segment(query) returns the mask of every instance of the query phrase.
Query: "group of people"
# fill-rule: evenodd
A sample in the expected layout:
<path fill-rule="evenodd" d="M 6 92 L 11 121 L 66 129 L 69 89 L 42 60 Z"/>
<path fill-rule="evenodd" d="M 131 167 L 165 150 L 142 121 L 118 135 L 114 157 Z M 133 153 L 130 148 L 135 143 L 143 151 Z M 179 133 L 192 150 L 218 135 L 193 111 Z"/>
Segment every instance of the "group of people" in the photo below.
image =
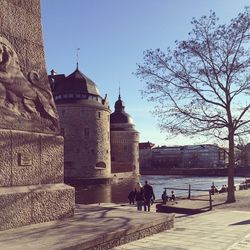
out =
<path fill-rule="evenodd" d="M 220 189 L 216 186 L 214 186 L 214 183 L 211 187 L 211 192 L 212 194 L 219 193 L 223 193 L 228 192 L 228 188 L 227 185 L 222 185 L 222 187 Z"/>
<path fill-rule="evenodd" d="M 166 188 L 163 192 L 162 196 L 161 197 L 164 205 L 165 204 L 166 204 L 167 201 L 175 201 L 176 197 L 174 192 L 172 189 L 171 194 L 169 197 L 167 194 Z"/>
<path fill-rule="evenodd" d="M 148 181 L 145 181 L 145 185 L 143 187 L 139 181 L 136 185 L 135 189 L 130 192 L 128 196 L 128 197 L 130 204 L 134 204 L 136 201 L 137 209 L 138 211 L 142 211 L 143 206 L 144 207 L 144 211 L 150 211 L 150 207 L 155 199 L 155 195 L 152 186 L 148 184 Z"/>

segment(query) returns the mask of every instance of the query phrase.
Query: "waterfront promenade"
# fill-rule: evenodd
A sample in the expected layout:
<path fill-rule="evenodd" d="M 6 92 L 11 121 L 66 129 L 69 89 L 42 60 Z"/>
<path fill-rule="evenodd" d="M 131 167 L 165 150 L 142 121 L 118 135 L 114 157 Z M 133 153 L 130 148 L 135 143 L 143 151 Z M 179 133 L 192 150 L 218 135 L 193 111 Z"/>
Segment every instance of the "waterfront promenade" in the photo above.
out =
<path fill-rule="evenodd" d="M 166 231 L 115 248 L 112 250 L 138 250 L 142 249 L 151 250 L 218 250 L 250 250 L 250 190 L 236 191 L 236 195 L 237 203 L 225 204 L 226 194 L 219 194 L 214 196 L 214 206 L 212 211 L 207 212 L 194 215 L 188 215 L 176 214 L 175 226 L 173 230 Z"/>
<path fill-rule="evenodd" d="M 166 250 L 250 250 L 250 190 L 236 191 L 237 203 L 225 204 L 226 194 L 219 194 L 214 196 L 214 207 L 212 211 L 202 213 L 194 215 L 175 214 L 175 218 L 174 229 L 164 230 L 165 225 L 171 223 L 171 217 L 168 218 L 165 213 L 156 213 L 154 209 L 150 212 L 137 212 L 136 207 L 126 204 L 109 204 L 81 205 L 77 206 L 76 213 L 74 217 L 59 221 L 43 223 L 0 232 L 0 249 L 44 249 L 48 250 L 53 249 L 91 249 L 100 250 L 104 249 L 123 250 L 128 250 L 132 249 L 137 250 L 143 249 Z M 122 238 L 124 242 L 132 240 L 132 242 L 120 246 L 114 247 L 117 244 L 122 243 L 117 241 L 118 237 Z M 128 238 L 124 237 L 119 237 L 128 235 Z"/>

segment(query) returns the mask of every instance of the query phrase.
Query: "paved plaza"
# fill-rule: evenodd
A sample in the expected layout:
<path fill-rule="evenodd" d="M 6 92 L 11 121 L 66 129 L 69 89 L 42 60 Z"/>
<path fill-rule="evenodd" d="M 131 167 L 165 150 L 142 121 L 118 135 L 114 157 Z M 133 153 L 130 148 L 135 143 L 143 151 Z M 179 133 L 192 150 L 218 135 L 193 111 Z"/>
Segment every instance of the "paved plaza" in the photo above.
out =
<path fill-rule="evenodd" d="M 250 211 L 229 211 L 218 210 L 204 213 L 197 215 L 186 216 L 182 215 L 177 215 L 174 229 L 162 232 L 115 248 L 112 250 L 130 250 L 132 249 L 137 250 L 141 249 L 154 250 L 158 249 L 167 250 L 220 250 L 224 249 L 231 250 L 243 250 L 250 249 Z"/>
<path fill-rule="evenodd" d="M 20 228 L 8 230 L 0 232 L 0 249 L 72 249 L 72 250 L 79 249 L 109 249 L 113 247 L 113 250 L 128 250 L 132 249 L 137 250 L 143 249 L 150 250 L 225 250 L 250 250 L 250 190 L 236 192 L 236 203 L 225 204 L 226 194 L 220 194 L 213 197 L 214 201 L 214 206 L 212 211 L 202 213 L 193 215 L 177 214 L 175 216 L 174 228 L 167 230 L 162 230 L 161 226 L 164 221 L 168 222 L 167 214 L 155 212 L 155 206 L 152 207 L 151 212 L 137 212 L 135 206 L 124 204 L 77 205 L 77 209 L 74 217 L 52 222 L 31 225 Z M 128 241 L 124 239 L 125 233 L 129 237 Z M 118 246 L 118 245 L 130 241 L 129 243 Z M 160 224 L 160 228 L 156 227 Z"/>

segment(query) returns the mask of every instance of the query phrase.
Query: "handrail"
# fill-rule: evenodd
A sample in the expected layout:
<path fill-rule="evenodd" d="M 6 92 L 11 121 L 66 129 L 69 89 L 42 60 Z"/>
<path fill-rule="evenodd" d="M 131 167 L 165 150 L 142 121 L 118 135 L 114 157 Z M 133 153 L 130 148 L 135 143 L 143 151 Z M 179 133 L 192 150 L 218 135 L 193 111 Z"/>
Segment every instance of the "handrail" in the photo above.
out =
<path fill-rule="evenodd" d="M 165 188 L 167 189 L 170 190 L 168 189 L 177 190 L 189 190 L 189 188 L 180 188 L 170 187 Z M 190 190 L 197 191 L 208 191 L 211 189 L 192 189 Z"/>
<path fill-rule="evenodd" d="M 165 187 L 164 189 L 166 194 L 167 190 L 167 189 L 176 190 L 181 190 L 188 191 L 188 199 L 191 199 L 191 191 L 206 192 L 210 193 L 208 194 L 209 196 L 209 209 L 212 210 L 212 190 L 210 189 L 192 189 L 190 183 L 188 188 L 181 188 L 169 187 Z"/>

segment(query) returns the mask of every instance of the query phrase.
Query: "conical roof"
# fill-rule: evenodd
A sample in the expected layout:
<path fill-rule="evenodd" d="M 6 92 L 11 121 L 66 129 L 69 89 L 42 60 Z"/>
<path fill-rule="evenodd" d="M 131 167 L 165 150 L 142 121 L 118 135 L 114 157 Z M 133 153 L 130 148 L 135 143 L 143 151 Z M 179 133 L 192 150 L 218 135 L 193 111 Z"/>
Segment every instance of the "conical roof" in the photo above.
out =
<path fill-rule="evenodd" d="M 62 75 L 57 75 L 52 77 L 55 79 L 55 83 L 53 92 L 57 94 L 69 94 L 67 93 L 76 94 L 90 94 L 94 95 L 99 96 L 99 91 L 95 83 L 80 71 L 77 66 L 75 71 L 66 77 L 62 77 Z"/>
<path fill-rule="evenodd" d="M 121 100 L 120 93 L 117 102 L 116 100 L 115 106 L 115 110 L 110 116 L 110 122 L 111 124 L 122 123 L 126 123 L 133 124 L 133 121 L 130 115 L 125 112 L 125 105 L 123 101 Z"/>

